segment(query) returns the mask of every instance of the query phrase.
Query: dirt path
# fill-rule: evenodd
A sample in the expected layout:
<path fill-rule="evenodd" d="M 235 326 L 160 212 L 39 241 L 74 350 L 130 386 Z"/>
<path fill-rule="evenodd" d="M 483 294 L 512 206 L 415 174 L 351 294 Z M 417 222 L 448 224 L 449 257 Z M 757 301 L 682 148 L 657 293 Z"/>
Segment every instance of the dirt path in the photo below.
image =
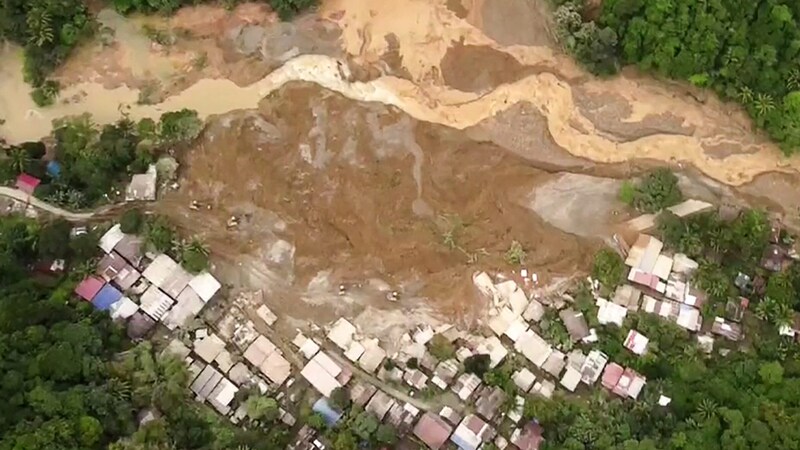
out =
<path fill-rule="evenodd" d="M 111 208 L 105 207 L 91 212 L 77 213 L 68 211 L 50 204 L 32 196 L 18 189 L 0 186 L 0 195 L 24 203 L 26 203 L 36 208 L 71 221 L 79 222 L 88 220 L 98 214 L 107 212 Z"/>

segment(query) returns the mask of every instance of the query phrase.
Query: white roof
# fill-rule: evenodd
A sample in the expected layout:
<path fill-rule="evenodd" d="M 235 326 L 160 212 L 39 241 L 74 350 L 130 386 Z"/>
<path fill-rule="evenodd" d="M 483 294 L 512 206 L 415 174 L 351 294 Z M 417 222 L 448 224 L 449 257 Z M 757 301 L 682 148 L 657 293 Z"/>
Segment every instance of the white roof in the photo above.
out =
<path fill-rule="evenodd" d="M 178 297 L 176 303 L 172 309 L 163 317 L 162 321 L 168 329 L 173 330 L 176 328 L 186 326 L 187 322 L 195 318 L 202 309 L 205 304 L 195 292 L 193 289 L 186 287 Z"/>
<path fill-rule="evenodd" d="M 386 351 L 379 346 L 377 340 L 369 341 L 365 344 L 365 351 L 358 361 L 358 365 L 363 369 L 369 373 L 374 373 L 382 363 L 386 356 Z"/>
<path fill-rule="evenodd" d="M 458 441 L 466 443 L 470 449 L 476 449 L 481 445 L 482 441 L 480 436 L 468 428 L 467 422 L 472 420 L 472 413 L 462 419 L 458 426 L 451 437 L 451 441 L 456 442 Z M 483 434 L 484 430 L 489 427 L 484 421 L 484 425 L 481 429 L 480 434 Z M 460 438 L 457 440 L 452 438 L 456 437 Z"/>
<path fill-rule="evenodd" d="M 258 367 L 265 361 L 268 356 L 277 351 L 277 347 L 267 338 L 260 334 L 249 346 L 244 353 L 244 358 L 254 366 Z"/>
<path fill-rule="evenodd" d="M 365 351 L 365 347 L 361 343 L 357 341 L 352 341 L 350 346 L 344 354 L 347 359 L 353 362 L 355 362 L 362 356 Z"/>
<path fill-rule="evenodd" d="M 354 325 L 344 318 L 340 318 L 334 324 L 327 336 L 328 338 L 342 350 L 345 351 L 349 348 L 354 335 L 356 331 L 356 329 Z"/>
<path fill-rule="evenodd" d="M 632 398 L 636 400 L 647 381 L 641 376 L 635 376 L 631 381 L 630 385 L 627 390 L 628 395 Z"/>
<path fill-rule="evenodd" d="M 126 193 L 125 197 L 126 201 L 154 201 L 156 198 L 157 173 L 155 164 L 150 164 L 146 173 L 133 175 L 129 184 L 126 189 Z"/>
<path fill-rule="evenodd" d="M 479 344 L 476 350 L 478 354 L 488 354 L 490 357 L 490 367 L 493 368 L 500 364 L 507 355 L 508 351 L 502 344 L 498 337 L 494 336 L 487 338 Z"/>
<path fill-rule="evenodd" d="M 700 312 L 698 309 L 685 305 L 680 305 L 678 317 L 676 321 L 678 325 L 691 331 L 698 331 L 702 325 L 701 320 Z"/>
<path fill-rule="evenodd" d="M 568 390 L 574 393 L 574 391 L 581 380 L 581 373 L 577 370 L 571 366 L 567 366 L 567 368 L 562 378 L 561 379 L 560 384 Z"/>
<path fill-rule="evenodd" d="M 539 301 L 535 299 L 531 299 L 526 309 L 523 314 L 523 318 L 528 321 L 539 322 L 545 314 L 545 310 L 543 305 Z"/>
<path fill-rule="evenodd" d="M 529 360 L 538 367 L 541 367 L 547 360 L 550 355 L 553 351 L 552 347 L 542 338 L 537 334 L 531 330 L 526 331 L 515 344 L 515 349 L 522 354 Z"/>
<path fill-rule="evenodd" d="M 612 323 L 621 327 L 627 314 L 628 309 L 625 307 L 601 298 L 597 300 L 598 311 L 597 316 L 599 324 L 608 324 Z"/>
<path fill-rule="evenodd" d="M 268 326 L 272 326 L 278 319 L 276 315 L 265 305 L 261 305 L 256 311 L 256 315 L 264 321 Z"/>
<path fill-rule="evenodd" d="M 165 254 L 159 254 L 153 261 L 142 273 L 145 278 L 153 284 L 159 287 L 163 285 L 174 271 L 178 268 L 178 263 Z"/>
<path fill-rule="evenodd" d="M 280 353 L 280 351 L 275 351 L 269 355 L 263 363 L 259 367 L 262 373 L 269 379 L 278 386 L 282 385 L 291 374 L 291 365 Z"/>
<path fill-rule="evenodd" d="M 424 325 L 417 328 L 414 332 L 412 338 L 415 342 L 419 344 L 424 345 L 432 339 L 434 335 L 434 330 L 428 325 Z"/>
<path fill-rule="evenodd" d="M 536 379 L 536 377 L 531 371 L 526 368 L 522 368 L 522 369 L 514 372 L 512 376 L 512 380 L 519 389 L 524 392 L 528 392 L 532 386 Z"/>
<path fill-rule="evenodd" d="M 142 310 L 156 320 L 161 320 L 174 303 L 173 299 L 163 292 L 157 287 L 155 285 L 151 285 L 140 298 L 140 306 Z"/>
<path fill-rule="evenodd" d="M 662 254 L 657 257 L 652 273 L 662 280 L 666 280 L 668 278 L 673 266 L 673 259 L 666 255 Z"/>
<path fill-rule="evenodd" d="M 519 338 L 528 328 L 528 324 L 521 317 L 517 317 L 506 330 L 505 334 L 512 342 L 516 342 Z"/>
<path fill-rule="evenodd" d="M 334 377 L 338 376 L 342 371 L 341 367 L 325 352 L 321 351 L 312 359 Z"/>
<path fill-rule="evenodd" d="M 645 353 L 649 342 L 649 339 L 635 330 L 630 330 L 624 342 L 624 346 L 636 354 L 641 355 Z"/>
<path fill-rule="evenodd" d="M 310 360 L 302 370 L 300 375 L 305 378 L 318 392 L 329 398 L 334 389 L 341 387 L 341 384 L 318 362 L 316 356 L 314 359 Z M 321 351 L 317 356 L 324 354 Z"/>
<path fill-rule="evenodd" d="M 139 306 L 128 297 L 122 297 L 119 301 L 111 305 L 109 311 L 112 319 L 126 319 L 130 317 L 138 311 Z"/>
<path fill-rule="evenodd" d="M 488 327 L 498 336 L 502 336 L 508 329 L 515 320 L 517 316 L 509 307 L 503 307 L 496 316 L 489 319 Z"/>
<path fill-rule="evenodd" d="M 204 338 L 196 340 L 194 343 L 194 352 L 202 359 L 206 362 L 209 363 L 215 360 L 219 354 L 225 350 L 225 342 L 221 340 L 216 334 L 211 334 Z"/>
<path fill-rule="evenodd" d="M 646 295 L 643 297 L 642 308 L 645 312 L 651 313 L 655 313 L 659 303 L 656 299 L 650 296 Z"/>
<path fill-rule="evenodd" d="M 528 300 L 523 290 L 519 288 L 516 282 L 512 280 L 508 280 L 495 285 L 495 286 L 500 298 L 501 302 L 509 307 L 513 311 L 515 315 L 519 315 L 523 313 L 528 304 Z"/>
<path fill-rule="evenodd" d="M 222 378 L 208 398 L 209 403 L 222 414 L 227 414 L 230 410 L 230 404 L 234 398 L 239 389 L 229 380 L 226 378 Z"/>
<path fill-rule="evenodd" d="M 485 295 L 493 299 L 497 296 L 497 292 L 495 288 L 494 284 L 490 276 L 485 272 L 480 272 L 473 274 L 473 282 L 478 289 Z"/>
<path fill-rule="evenodd" d="M 311 338 L 309 338 L 299 347 L 299 351 L 308 359 L 310 359 L 319 352 L 320 348 L 319 344 Z"/>
<path fill-rule="evenodd" d="M 696 270 L 699 266 L 698 262 L 690 258 L 684 254 L 680 253 L 673 256 L 673 271 L 681 273 L 688 273 Z"/>
<path fill-rule="evenodd" d="M 192 278 L 188 284 L 198 295 L 204 302 L 208 302 L 219 290 L 221 286 L 220 282 L 212 275 L 208 272 L 204 271 Z"/>
<path fill-rule="evenodd" d="M 116 224 L 107 231 L 100 239 L 98 243 L 99 247 L 106 253 L 111 253 L 116 246 L 125 236 L 125 235 L 121 230 L 120 224 Z"/>

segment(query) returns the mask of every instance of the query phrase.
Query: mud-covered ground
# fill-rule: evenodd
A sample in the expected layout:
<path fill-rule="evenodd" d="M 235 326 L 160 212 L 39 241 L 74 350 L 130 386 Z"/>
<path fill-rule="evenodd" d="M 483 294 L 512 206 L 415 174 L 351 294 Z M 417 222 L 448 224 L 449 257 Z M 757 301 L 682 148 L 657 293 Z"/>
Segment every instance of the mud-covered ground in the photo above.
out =
<path fill-rule="evenodd" d="M 0 56 L 0 136 L 12 142 L 41 137 L 50 132 L 52 119 L 88 111 L 101 123 L 116 120 L 122 110 L 134 118 L 158 116 L 161 112 L 184 107 L 193 108 L 210 121 L 198 144 L 183 155 L 180 188 L 159 201 L 155 208 L 177 220 L 186 233 L 199 235 L 211 242 L 216 269 L 233 288 L 264 288 L 269 305 L 286 316 L 291 327 L 312 319 L 320 323 L 345 313 L 375 332 L 426 317 L 474 324 L 486 311 L 471 287 L 470 278 L 475 270 L 513 270 L 502 258 L 511 241 L 519 241 L 527 251 L 526 267 L 544 282 L 586 270 L 593 250 L 629 215 L 615 197 L 620 180 L 664 164 L 682 172 L 686 190 L 705 199 L 747 201 L 783 214 L 790 224 L 800 216 L 799 161 L 785 158 L 758 133 L 740 110 L 683 84 L 661 82 L 630 70 L 612 79 L 597 80 L 578 68 L 556 45 L 544 0 L 324 0 L 318 10 L 283 24 L 262 4 L 243 4 L 231 11 L 209 6 L 184 8 L 171 18 L 123 18 L 109 10 L 98 11 L 102 37 L 81 47 L 56 75 L 64 87 L 59 104 L 42 110 L 32 105 L 21 77 L 18 49 L 8 48 Z M 386 301 L 387 291 L 402 292 L 398 304 Z M 193 199 L 211 207 L 197 212 L 188 208 Z M 236 228 L 225 227 L 231 215 L 241 220 Z M 348 295 L 338 296 L 340 283 L 346 286 Z"/>

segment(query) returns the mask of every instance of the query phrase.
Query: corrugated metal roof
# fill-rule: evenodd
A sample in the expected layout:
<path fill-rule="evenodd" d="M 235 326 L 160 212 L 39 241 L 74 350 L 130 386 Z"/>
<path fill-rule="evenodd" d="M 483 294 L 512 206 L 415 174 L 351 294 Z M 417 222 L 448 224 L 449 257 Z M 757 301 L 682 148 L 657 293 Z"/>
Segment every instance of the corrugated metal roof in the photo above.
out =
<path fill-rule="evenodd" d="M 166 254 L 160 254 L 153 261 L 143 272 L 142 275 L 149 281 L 155 285 L 161 287 L 178 266 L 178 263 L 176 262 Z"/>
<path fill-rule="evenodd" d="M 154 285 L 151 285 L 140 298 L 140 305 L 141 309 L 156 320 L 160 320 L 167 312 L 171 307 L 174 301 Z"/>
<path fill-rule="evenodd" d="M 203 272 L 193 277 L 189 282 L 189 285 L 198 295 L 201 299 L 207 302 L 220 290 L 221 286 L 220 282 L 212 275 L 208 272 Z"/>
<path fill-rule="evenodd" d="M 106 253 L 112 252 L 117 244 L 124 238 L 125 234 L 121 230 L 120 224 L 116 224 L 107 231 L 100 239 L 98 243 L 99 247 Z"/>

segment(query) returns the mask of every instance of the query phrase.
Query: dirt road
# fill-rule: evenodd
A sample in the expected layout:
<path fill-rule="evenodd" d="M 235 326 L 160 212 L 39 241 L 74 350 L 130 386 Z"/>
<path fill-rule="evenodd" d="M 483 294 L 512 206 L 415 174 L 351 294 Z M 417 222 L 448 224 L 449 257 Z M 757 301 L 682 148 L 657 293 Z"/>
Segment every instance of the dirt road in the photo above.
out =
<path fill-rule="evenodd" d="M 79 222 L 88 220 L 97 214 L 102 212 L 106 212 L 109 208 L 104 208 L 94 212 L 77 213 L 68 211 L 50 204 L 32 196 L 18 189 L 0 186 L 0 195 L 29 205 L 46 212 L 66 219 L 70 221 L 74 221 Z"/>

